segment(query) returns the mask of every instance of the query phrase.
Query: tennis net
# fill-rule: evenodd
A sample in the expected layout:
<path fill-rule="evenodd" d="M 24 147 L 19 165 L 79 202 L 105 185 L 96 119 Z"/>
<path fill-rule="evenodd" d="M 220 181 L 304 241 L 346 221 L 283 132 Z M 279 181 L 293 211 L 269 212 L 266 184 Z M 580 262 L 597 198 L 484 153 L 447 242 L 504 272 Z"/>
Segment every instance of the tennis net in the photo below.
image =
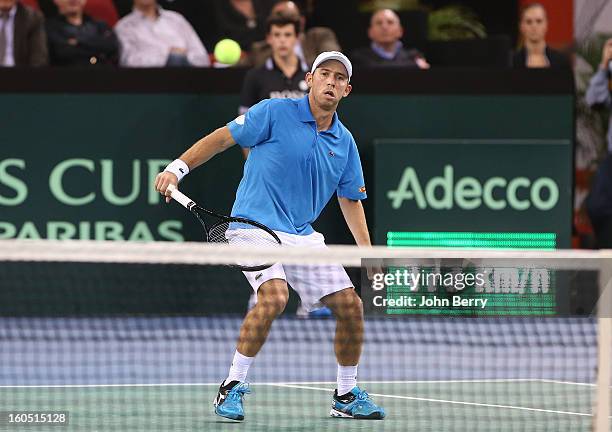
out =
<path fill-rule="evenodd" d="M 135 431 L 222 431 L 338 430 L 431 431 L 572 431 L 609 430 L 610 400 L 610 303 L 606 288 L 610 288 L 612 255 L 608 252 L 460 251 L 342 247 L 320 250 L 288 248 L 278 250 L 199 244 L 24 241 L 0 240 L 0 430 Z M 365 317 L 365 339 L 357 381 L 386 412 L 388 417 L 375 424 L 328 417 L 338 368 L 334 352 L 335 320 L 320 310 L 304 314 L 294 291 L 282 315 L 275 320 L 266 343 L 248 372 L 252 393 L 245 397 L 246 419 L 238 426 L 214 414 L 212 403 L 221 381 L 227 376 L 243 318 L 249 307 L 251 289 L 241 272 L 227 265 L 243 259 L 283 263 L 301 277 L 315 277 L 317 285 L 329 283 L 328 265 L 343 265 L 362 299 Z"/>

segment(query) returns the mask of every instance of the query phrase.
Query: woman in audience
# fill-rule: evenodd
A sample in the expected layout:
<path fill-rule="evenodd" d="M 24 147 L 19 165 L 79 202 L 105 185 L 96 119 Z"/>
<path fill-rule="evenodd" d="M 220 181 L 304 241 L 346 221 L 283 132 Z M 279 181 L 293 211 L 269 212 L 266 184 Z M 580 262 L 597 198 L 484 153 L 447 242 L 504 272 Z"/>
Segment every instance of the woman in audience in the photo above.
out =
<path fill-rule="evenodd" d="M 516 68 L 570 68 L 569 61 L 563 54 L 548 47 L 546 41 L 546 36 L 548 28 L 548 22 L 546 10 L 540 3 L 533 3 L 525 7 L 522 11 L 520 17 L 520 27 L 521 47 L 515 54 L 513 60 L 513 66 Z"/>

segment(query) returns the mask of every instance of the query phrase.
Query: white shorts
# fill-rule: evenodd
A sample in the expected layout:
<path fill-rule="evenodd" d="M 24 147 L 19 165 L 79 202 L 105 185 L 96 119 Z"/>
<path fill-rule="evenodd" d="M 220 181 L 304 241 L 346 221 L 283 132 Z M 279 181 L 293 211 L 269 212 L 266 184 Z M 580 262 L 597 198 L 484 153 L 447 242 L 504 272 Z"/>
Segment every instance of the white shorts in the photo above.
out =
<path fill-rule="evenodd" d="M 265 270 L 252 272 L 243 272 L 256 294 L 259 288 L 263 283 L 273 279 L 283 279 L 299 294 L 303 308 L 309 312 L 322 306 L 320 299 L 325 296 L 348 288 L 353 288 L 353 284 L 342 266 L 338 264 L 324 265 L 291 265 L 275 264 Z M 279 237 L 284 247 L 297 247 L 317 249 L 326 248 L 323 235 L 317 232 L 304 236 L 291 234 L 275 231 Z M 233 242 L 228 235 L 229 243 Z"/>

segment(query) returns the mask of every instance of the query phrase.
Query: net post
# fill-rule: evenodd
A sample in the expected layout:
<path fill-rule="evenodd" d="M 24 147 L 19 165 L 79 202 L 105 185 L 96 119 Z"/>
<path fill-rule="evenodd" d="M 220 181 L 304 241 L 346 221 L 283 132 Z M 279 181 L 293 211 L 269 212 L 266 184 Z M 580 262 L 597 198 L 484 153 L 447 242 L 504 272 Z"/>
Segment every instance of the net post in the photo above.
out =
<path fill-rule="evenodd" d="M 594 432 L 610 432 L 610 384 L 611 362 L 612 322 L 612 259 L 607 259 L 603 258 L 601 264 L 599 278 L 600 295 L 597 307 L 597 314 L 598 334 L 597 339 L 598 351 L 597 372 L 596 395 L 594 410 Z"/>

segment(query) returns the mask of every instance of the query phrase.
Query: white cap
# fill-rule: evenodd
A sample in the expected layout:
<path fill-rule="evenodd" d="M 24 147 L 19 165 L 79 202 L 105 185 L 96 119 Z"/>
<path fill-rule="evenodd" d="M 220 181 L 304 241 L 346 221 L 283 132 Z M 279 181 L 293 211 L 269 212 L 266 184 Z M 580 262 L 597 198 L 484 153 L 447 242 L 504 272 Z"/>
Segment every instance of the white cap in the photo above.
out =
<path fill-rule="evenodd" d="M 328 52 L 323 52 L 317 56 L 313 63 L 311 70 L 311 73 L 314 73 L 317 67 L 324 62 L 330 60 L 336 60 L 343 64 L 347 71 L 349 80 L 352 76 L 352 65 L 350 61 L 343 53 L 336 51 L 326 51 Z"/>

